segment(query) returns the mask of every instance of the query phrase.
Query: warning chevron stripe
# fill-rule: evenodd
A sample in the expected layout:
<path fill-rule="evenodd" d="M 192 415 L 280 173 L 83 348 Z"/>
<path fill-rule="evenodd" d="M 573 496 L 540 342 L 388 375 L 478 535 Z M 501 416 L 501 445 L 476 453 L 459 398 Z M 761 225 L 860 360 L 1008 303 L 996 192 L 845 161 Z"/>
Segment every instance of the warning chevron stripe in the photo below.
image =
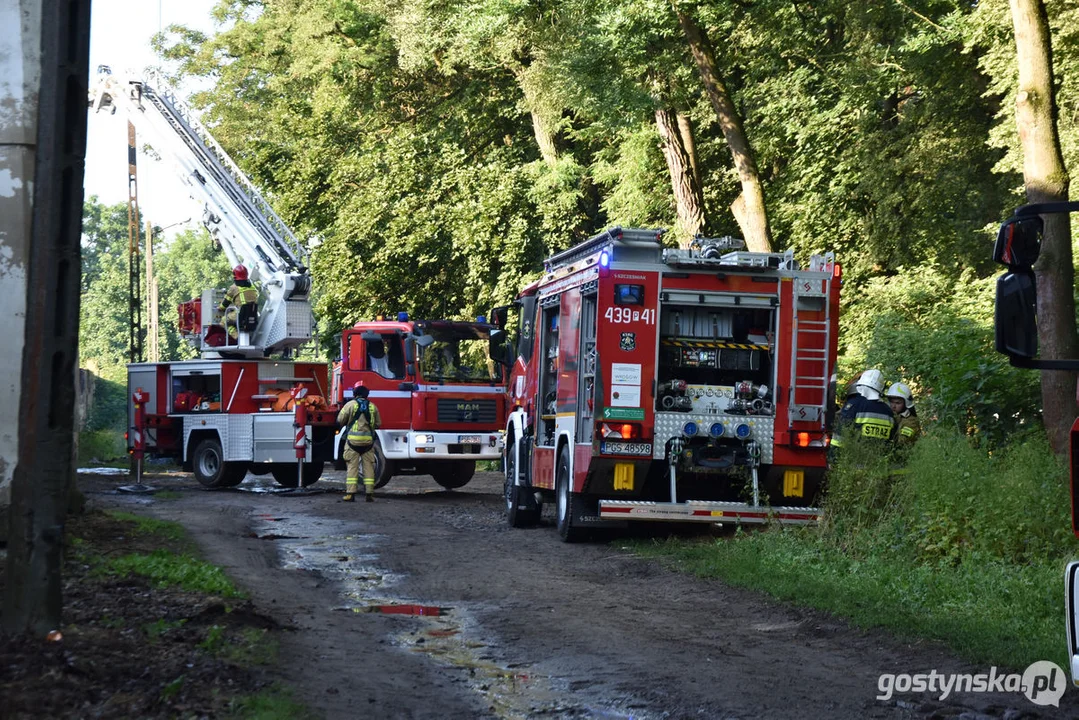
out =
<path fill-rule="evenodd" d="M 660 342 L 665 345 L 679 347 L 707 349 L 732 349 L 755 350 L 768 350 L 769 346 L 765 345 L 738 343 L 710 342 L 692 341 L 665 339 Z"/>

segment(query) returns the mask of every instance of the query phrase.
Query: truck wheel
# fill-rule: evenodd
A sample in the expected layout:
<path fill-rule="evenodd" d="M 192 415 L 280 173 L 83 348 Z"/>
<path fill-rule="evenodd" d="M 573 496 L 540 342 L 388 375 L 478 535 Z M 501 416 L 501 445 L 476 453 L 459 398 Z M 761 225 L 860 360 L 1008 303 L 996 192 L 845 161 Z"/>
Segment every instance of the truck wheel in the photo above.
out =
<path fill-rule="evenodd" d="M 298 485 L 296 463 L 272 463 L 271 472 L 276 482 L 283 487 L 295 489 Z M 324 462 L 303 463 L 303 486 L 306 487 L 316 483 L 323 473 Z"/>
<path fill-rule="evenodd" d="M 560 537 L 565 542 L 577 542 L 583 538 L 584 530 L 574 523 L 574 517 L 579 514 L 580 506 L 580 495 L 571 491 L 570 462 L 568 444 L 560 452 L 557 465 L 556 475 L 557 497 L 557 526 Z"/>
<path fill-rule="evenodd" d="M 209 488 L 228 487 L 230 478 L 228 469 L 231 464 L 224 461 L 222 447 L 218 439 L 214 437 L 207 437 L 197 443 L 191 456 L 193 472 L 196 480 L 203 486 Z"/>
<path fill-rule="evenodd" d="M 507 443 L 504 464 L 505 477 L 504 484 L 504 497 L 506 505 L 507 519 L 510 526 L 516 528 L 522 528 L 536 525 L 539 521 L 541 514 L 542 506 L 537 503 L 533 503 L 536 507 L 529 509 L 520 506 L 527 505 L 526 501 L 529 488 L 525 486 L 517 484 L 515 475 L 519 462 L 519 451 L 517 442 L 511 437 Z"/>
<path fill-rule="evenodd" d="M 390 480 L 396 472 L 396 464 L 391 460 L 387 460 L 383 453 L 380 441 L 376 434 L 374 442 L 375 460 L 375 489 L 384 487 Z"/>
<path fill-rule="evenodd" d="M 468 483 L 472 478 L 475 472 L 476 465 L 475 461 L 448 461 L 435 466 L 431 473 L 436 482 L 445 489 L 457 489 Z"/>

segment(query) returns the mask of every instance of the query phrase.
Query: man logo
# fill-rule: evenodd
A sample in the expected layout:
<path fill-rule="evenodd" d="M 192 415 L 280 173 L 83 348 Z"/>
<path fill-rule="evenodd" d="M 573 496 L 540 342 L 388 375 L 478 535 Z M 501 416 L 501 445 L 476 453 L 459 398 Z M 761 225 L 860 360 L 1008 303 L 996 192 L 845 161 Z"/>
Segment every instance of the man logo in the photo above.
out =
<path fill-rule="evenodd" d="M 478 403 L 457 403 L 456 409 L 460 411 L 470 412 L 474 411 L 479 410 L 480 407 Z"/>

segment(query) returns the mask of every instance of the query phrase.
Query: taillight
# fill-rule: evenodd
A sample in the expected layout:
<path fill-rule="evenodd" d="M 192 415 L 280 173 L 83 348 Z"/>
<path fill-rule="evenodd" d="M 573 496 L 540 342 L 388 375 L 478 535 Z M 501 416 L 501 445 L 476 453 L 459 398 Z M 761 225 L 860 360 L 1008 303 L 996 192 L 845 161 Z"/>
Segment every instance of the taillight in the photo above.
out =
<path fill-rule="evenodd" d="M 792 431 L 790 434 L 790 442 L 792 446 L 800 448 L 820 448 L 827 447 L 828 443 L 827 435 L 823 432 Z"/>
<path fill-rule="evenodd" d="M 640 425 L 629 423 L 614 424 L 602 423 L 600 426 L 600 433 L 603 438 L 618 439 L 639 439 L 642 435 Z"/>

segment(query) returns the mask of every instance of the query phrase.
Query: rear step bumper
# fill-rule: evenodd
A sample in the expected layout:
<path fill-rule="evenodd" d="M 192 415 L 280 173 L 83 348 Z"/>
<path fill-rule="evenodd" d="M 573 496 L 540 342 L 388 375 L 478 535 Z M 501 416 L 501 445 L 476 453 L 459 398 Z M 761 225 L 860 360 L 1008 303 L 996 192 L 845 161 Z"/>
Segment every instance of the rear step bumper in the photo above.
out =
<path fill-rule="evenodd" d="M 810 507 L 756 507 L 748 504 L 731 502 L 693 501 L 677 503 L 613 500 L 599 500 L 599 517 L 606 520 L 646 520 L 688 522 L 731 523 L 763 523 L 772 522 L 788 525 L 808 525 L 817 523 L 822 515 L 820 508 Z"/>

